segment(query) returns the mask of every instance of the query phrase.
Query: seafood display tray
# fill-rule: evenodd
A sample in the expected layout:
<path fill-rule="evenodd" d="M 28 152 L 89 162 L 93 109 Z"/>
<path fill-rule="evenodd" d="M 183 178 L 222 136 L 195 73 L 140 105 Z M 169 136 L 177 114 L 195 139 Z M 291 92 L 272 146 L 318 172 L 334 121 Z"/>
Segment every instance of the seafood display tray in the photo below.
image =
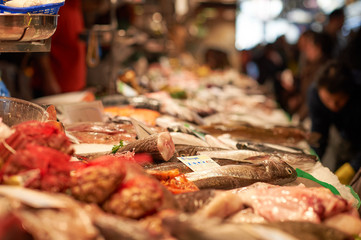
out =
<path fill-rule="evenodd" d="M 20 123 L 26 121 L 34 120 L 42 122 L 48 120 L 48 114 L 45 109 L 38 105 L 27 101 L 15 98 L 9 97 L 0 97 L 0 117 L 3 123 L 7 124 L 8 126 L 12 126 Z"/>

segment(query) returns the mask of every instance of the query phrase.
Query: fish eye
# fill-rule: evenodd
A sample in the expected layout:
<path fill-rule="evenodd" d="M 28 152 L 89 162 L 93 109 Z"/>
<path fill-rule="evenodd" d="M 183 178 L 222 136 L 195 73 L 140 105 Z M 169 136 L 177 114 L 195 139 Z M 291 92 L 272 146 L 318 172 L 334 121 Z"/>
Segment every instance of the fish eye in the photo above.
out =
<path fill-rule="evenodd" d="M 186 157 L 186 155 L 184 154 L 179 155 L 182 157 Z"/>
<path fill-rule="evenodd" d="M 286 171 L 290 174 L 294 173 L 293 172 L 291 168 L 287 167 L 286 166 Z"/>

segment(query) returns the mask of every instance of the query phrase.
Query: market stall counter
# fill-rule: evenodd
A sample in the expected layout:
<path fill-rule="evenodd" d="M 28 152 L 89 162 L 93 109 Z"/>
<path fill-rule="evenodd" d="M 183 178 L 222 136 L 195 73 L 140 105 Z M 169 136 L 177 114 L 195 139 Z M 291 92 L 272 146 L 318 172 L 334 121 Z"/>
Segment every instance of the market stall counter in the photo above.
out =
<path fill-rule="evenodd" d="M 0 144 L 1 172 L 0 200 L 3 208 L 0 217 L 0 226 L 13 226 L 1 232 L 1 237 L 14 237 L 20 239 L 282 239 L 354 239 L 361 236 L 361 221 L 358 213 L 359 199 L 350 188 L 342 185 L 331 171 L 322 165 L 316 156 L 311 154 L 312 137 L 306 130 L 293 125 L 272 99 L 265 97 L 252 79 L 234 72 L 217 72 L 201 77 L 192 72 L 182 75 L 189 77 L 180 82 L 172 82 L 172 74 L 179 76 L 179 72 L 167 70 L 168 81 L 156 84 L 150 80 L 149 92 L 138 96 L 109 98 L 69 103 L 55 102 L 50 98 L 40 104 L 53 104 L 57 110 L 57 118 L 61 125 L 47 119 L 35 119 L 9 126 L 3 121 L 0 126 L 2 140 Z M 159 81 L 165 71 L 151 69 L 150 79 L 156 75 Z M 182 89 L 183 95 L 174 95 L 174 89 Z M 82 117 L 74 118 L 74 111 Z M 189 86 L 181 88 L 177 83 Z"/>

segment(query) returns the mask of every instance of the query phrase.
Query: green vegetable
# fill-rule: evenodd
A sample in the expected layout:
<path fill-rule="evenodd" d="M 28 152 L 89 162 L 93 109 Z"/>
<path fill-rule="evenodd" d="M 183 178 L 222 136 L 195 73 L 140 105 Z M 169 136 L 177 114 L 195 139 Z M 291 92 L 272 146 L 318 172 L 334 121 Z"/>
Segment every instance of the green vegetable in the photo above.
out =
<path fill-rule="evenodd" d="M 124 146 L 123 141 L 124 140 L 120 140 L 119 144 L 118 145 L 114 145 L 112 148 L 112 153 L 115 154 L 120 148 Z"/>

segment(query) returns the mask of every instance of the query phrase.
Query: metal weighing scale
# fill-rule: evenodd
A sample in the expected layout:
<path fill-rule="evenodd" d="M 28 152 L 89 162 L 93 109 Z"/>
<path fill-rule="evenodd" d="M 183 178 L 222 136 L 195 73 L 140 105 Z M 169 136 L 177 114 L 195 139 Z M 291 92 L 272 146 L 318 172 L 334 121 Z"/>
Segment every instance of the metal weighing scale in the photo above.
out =
<path fill-rule="evenodd" d="M 51 37 L 54 33 L 56 29 L 57 25 L 57 21 L 58 15 L 40 14 L 0 14 L 0 52 L 50 52 L 51 42 Z"/>

